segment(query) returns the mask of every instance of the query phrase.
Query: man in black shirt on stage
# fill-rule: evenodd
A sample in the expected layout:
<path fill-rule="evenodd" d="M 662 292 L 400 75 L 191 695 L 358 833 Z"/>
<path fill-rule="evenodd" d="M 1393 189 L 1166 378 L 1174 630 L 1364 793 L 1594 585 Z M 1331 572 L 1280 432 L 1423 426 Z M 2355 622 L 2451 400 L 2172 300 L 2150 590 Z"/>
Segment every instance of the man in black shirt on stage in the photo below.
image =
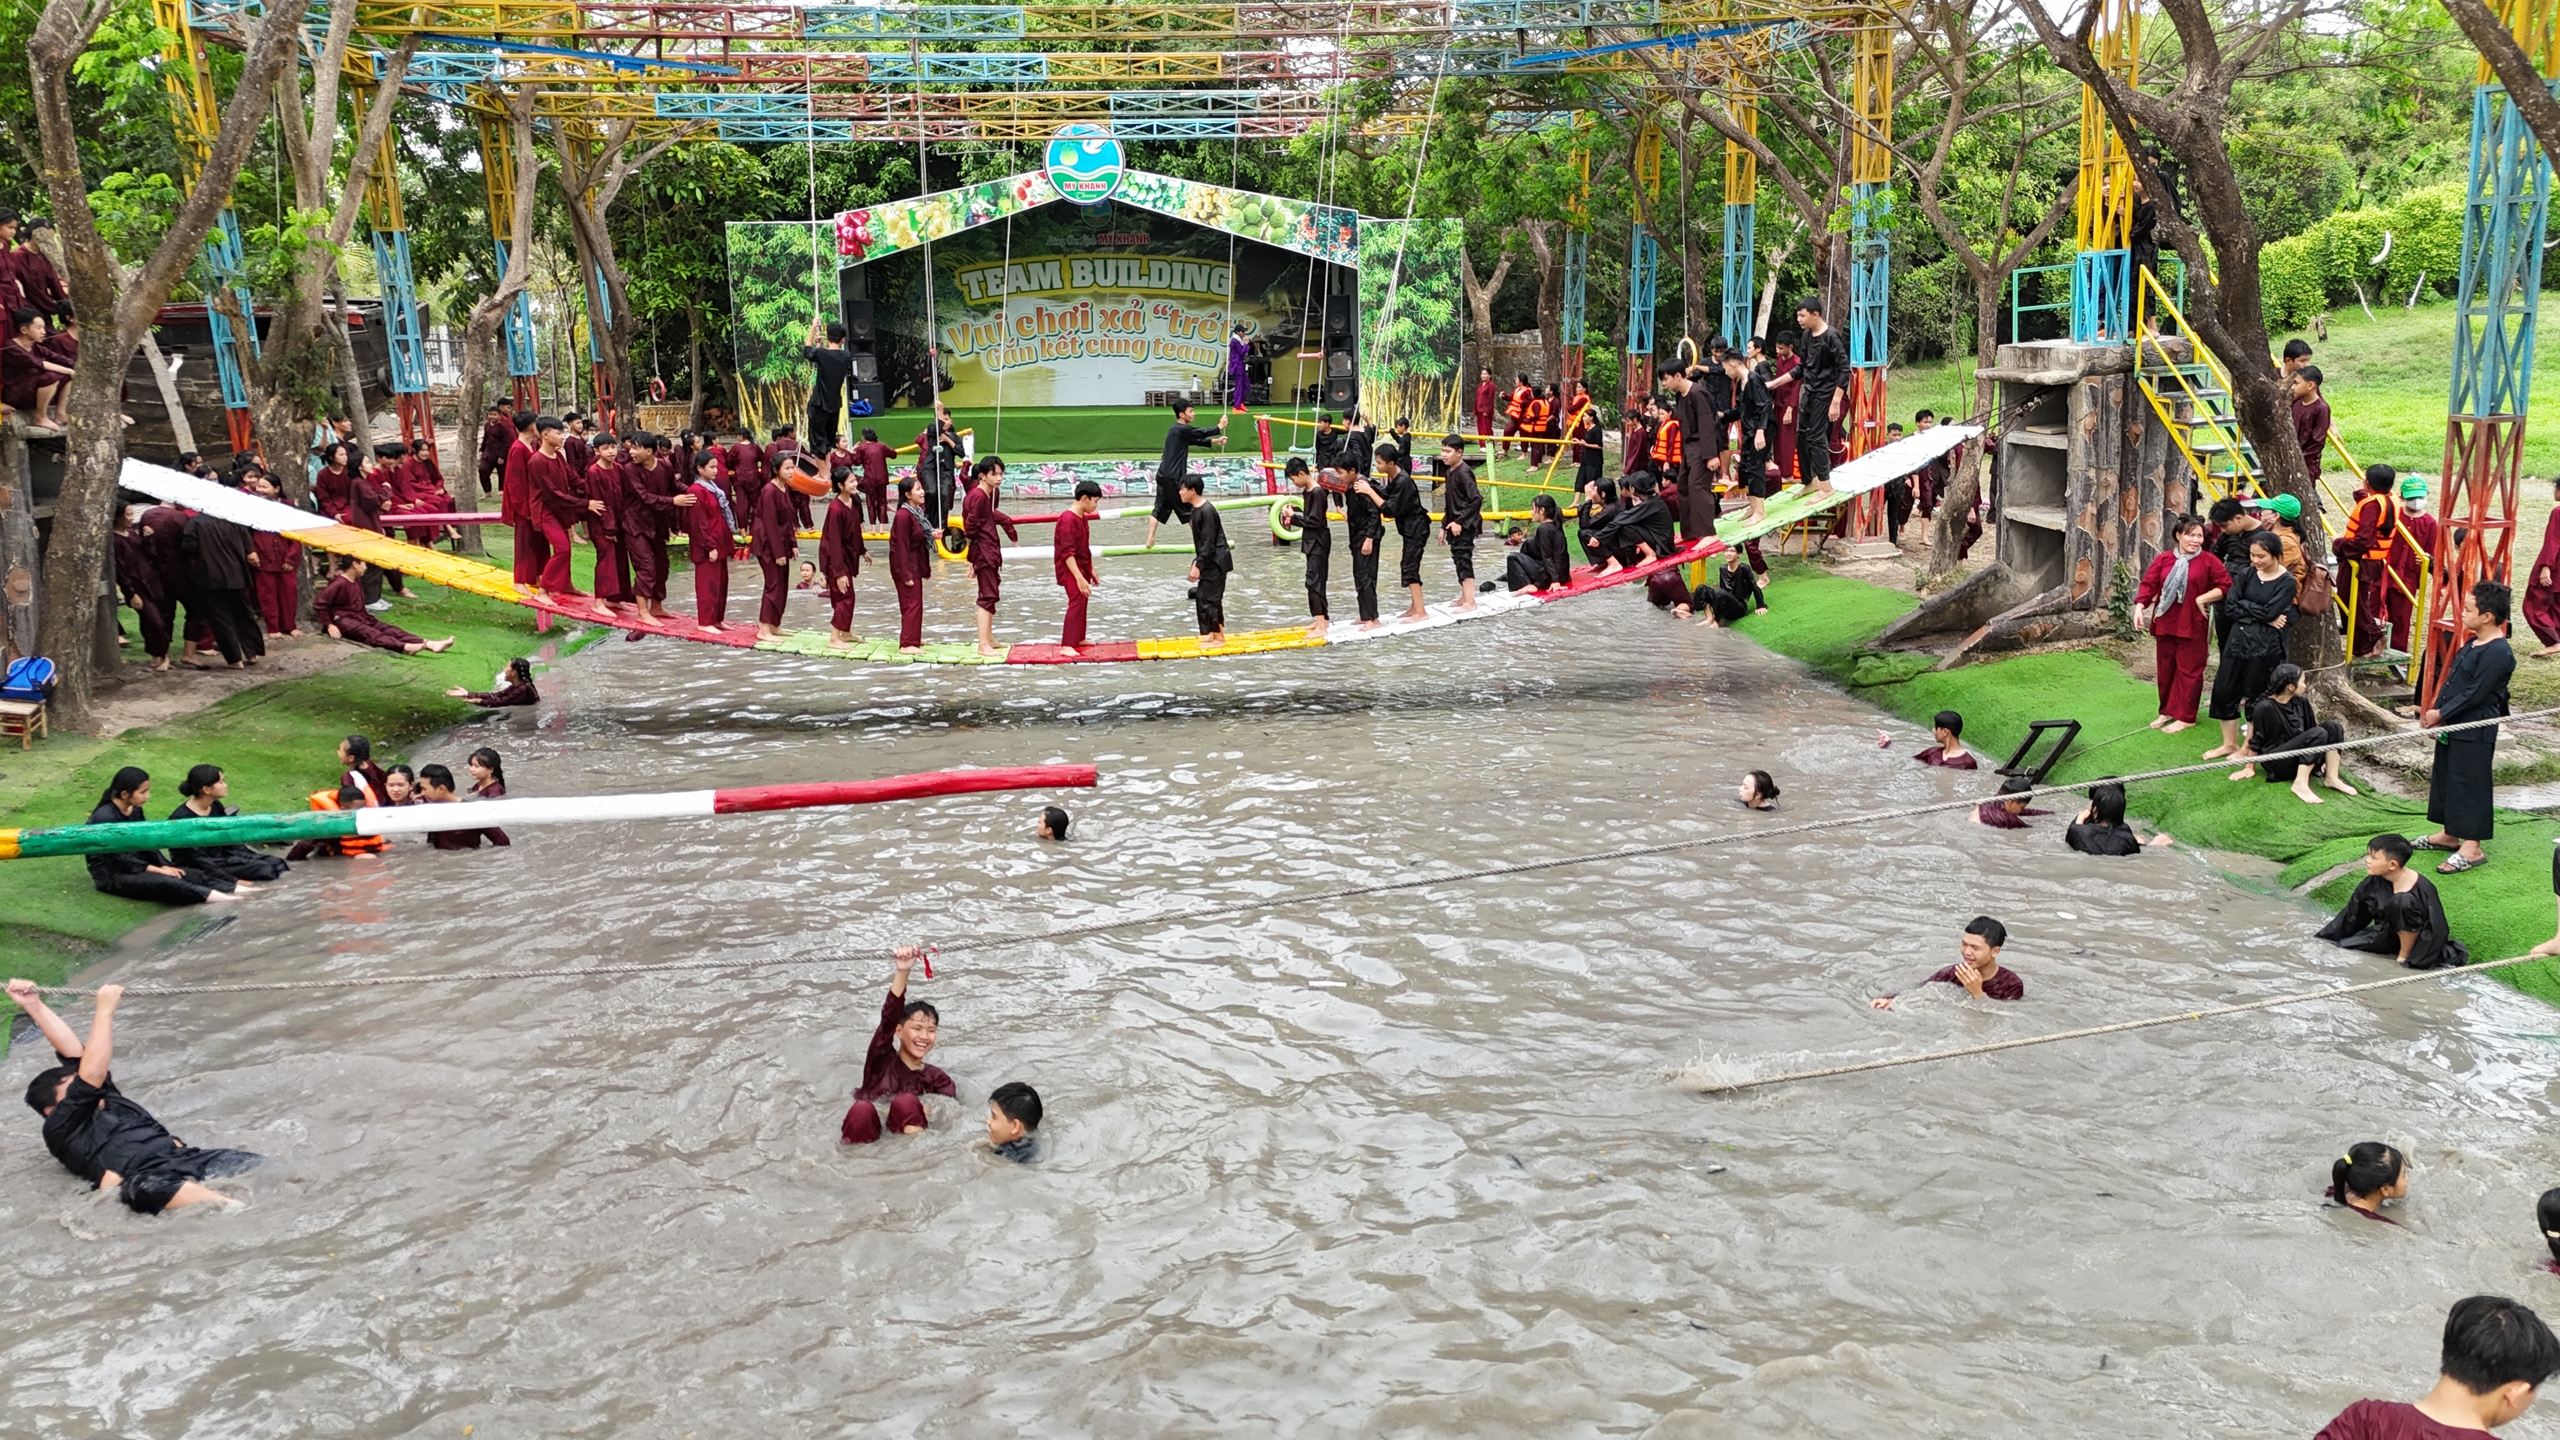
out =
<path fill-rule="evenodd" d="M 822 329 L 826 344 L 820 345 L 821 325 L 813 320 L 809 346 L 804 349 L 804 358 L 816 369 L 809 400 L 807 446 L 813 454 L 822 456 L 834 450 L 844 410 L 844 387 L 853 365 L 853 357 L 842 347 L 847 331 L 842 322 L 827 322 Z"/>

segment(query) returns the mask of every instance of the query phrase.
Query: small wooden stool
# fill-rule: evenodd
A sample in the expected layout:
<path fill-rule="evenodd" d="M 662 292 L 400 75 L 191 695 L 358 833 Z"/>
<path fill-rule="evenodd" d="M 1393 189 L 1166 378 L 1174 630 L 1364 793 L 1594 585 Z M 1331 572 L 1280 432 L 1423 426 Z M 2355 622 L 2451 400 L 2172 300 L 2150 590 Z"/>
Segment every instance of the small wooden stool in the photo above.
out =
<path fill-rule="evenodd" d="M 47 734 L 46 706 L 42 701 L 0 701 L 0 739 L 13 734 L 20 738 L 22 750 L 30 749 L 35 737 Z"/>

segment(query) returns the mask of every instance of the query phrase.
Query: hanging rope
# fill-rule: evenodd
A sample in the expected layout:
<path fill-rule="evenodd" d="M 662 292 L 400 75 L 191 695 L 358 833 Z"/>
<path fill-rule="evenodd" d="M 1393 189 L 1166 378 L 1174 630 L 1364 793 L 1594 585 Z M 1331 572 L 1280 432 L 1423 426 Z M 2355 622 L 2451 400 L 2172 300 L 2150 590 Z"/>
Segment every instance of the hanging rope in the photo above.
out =
<path fill-rule="evenodd" d="M 928 233 L 922 238 L 923 284 L 927 322 L 925 337 L 927 432 L 932 431 L 935 411 L 941 394 L 938 353 L 938 320 L 936 312 L 936 279 L 931 238 Z M 918 126 L 917 151 L 919 197 L 930 194 L 929 159 L 926 137 L 924 77 L 925 67 L 919 42 L 910 42 L 910 52 L 915 71 L 915 107 Z M 920 474 L 930 457 L 920 448 L 918 462 Z"/>
<path fill-rule="evenodd" d="M 1032 944 L 1059 943 L 1136 928 L 1184 926 L 1285 908 L 1320 907 L 1337 902 L 1474 881 L 1515 877 L 1571 867 L 1620 862 L 1746 842 L 1764 842 L 1840 828 L 1867 826 L 1976 807 L 1983 799 L 1959 799 L 1625 847 L 1594 853 L 1518 861 L 1435 875 L 1356 884 L 1227 902 L 1165 913 L 1099 920 L 1049 930 L 957 939 L 941 946 L 942 953 L 986 952 Z M 135 987 L 127 992 L 136 997 L 285 992 L 495 980 L 537 980 L 874 962 L 878 952 L 823 951 L 799 956 L 693 960 L 573 967 L 551 970 L 493 970 L 336 979 Z M 2560 706 L 2502 717 L 2353 739 L 2327 749 L 2351 750 L 2506 723 L 2560 716 Z M 2237 768 L 2226 759 L 2102 779 L 2127 785 Z M 2080 792 L 2100 779 L 2035 787 L 1999 799 L 2033 799 Z M 87 995 L 92 989 L 41 987 L 48 994 Z"/>
<path fill-rule="evenodd" d="M 807 159 L 808 222 L 812 249 L 809 257 L 814 320 L 823 316 L 825 309 L 821 283 L 820 257 L 823 253 L 817 221 L 817 198 L 814 167 L 816 134 L 814 113 L 815 67 L 812 59 L 804 92 L 804 136 Z"/>
<path fill-rule="evenodd" d="M 1011 285 L 1013 276 L 1010 260 L 1015 217 L 1009 212 L 1005 217 L 1002 293 L 999 300 L 999 338 L 996 354 L 994 422 L 991 443 L 985 448 L 991 453 L 1000 453 L 1002 446 L 1001 428 L 1003 416 L 1006 372 L 1011 367 L 1004 363 L 1005 350 L 1011 344 Z"/>
<path fill-rule="evenodd" d="M 1231 339 L 1235 322 L 1237 234 L 1231 227 L 1228 232 L 1227 278 L 1228 288 L 1221 326 L 1222 338 Z M 1236 190 L 1240 172 L 1240 146 L 1241 120 L 1231 128 L 1231 157 L 1229 191 Z M 1229 393 L 1228 404 L 1230 411 L 1247 403 L 1248 395 L 1244 393 Z"/>
<path fill-rule="evenodd" d="M 1775 1075 L 1702 1084 L 1705 1093 L 1733 1093 L 1756 1088 L 1989 1054 L 1998 1052 L 2287 1007 L 2501 969 L 2549 958 L 2526 955 L 2497 961 L 2416 972 L 2383 979 L 2201 1010 L 2165 1015 L 2010 1040 Z"/>
<path fill-rule="evenodd" d="M 1414 172 L 1409 183 L 1407 211 L 1398 228 L 1398 245 L 1378 317 L 1373 345 L 1377 355 L 1375 371 L 1383 376 L 1391 347 L 1387 338 L 1401 279 L 1401 268 L 1417 205 L 1419 184 L 1427 157 L 1436 116 L 1438 99 L 1448 70 L 1449 44 L 1455 32 L 1445 35 L 1418 148 Z"/>

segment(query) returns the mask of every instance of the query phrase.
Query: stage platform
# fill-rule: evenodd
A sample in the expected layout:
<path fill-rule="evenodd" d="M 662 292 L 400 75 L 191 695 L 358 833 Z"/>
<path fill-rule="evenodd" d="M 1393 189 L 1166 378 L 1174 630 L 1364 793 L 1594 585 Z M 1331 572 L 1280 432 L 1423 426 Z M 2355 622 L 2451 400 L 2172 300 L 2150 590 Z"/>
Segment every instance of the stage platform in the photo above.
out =
<path fill-rule="evenodd" d="M 976 430 L 977 451 L 1003 454 L 1009 462 L 1019 457 L 1157 456 L 1172 418 L 1168 407 L 1007 407 L 999 414 L 994 408 L 954 410 L 959 425 Z M 1314 421 L 1318 409 L 1259 406 L 1229 419 L 1229 440 L 1223 450 L 1202 450 L 1197 454 L 1259 454 L 1253 417 L 1263 414 Z M 893 408 L 886 416 L 852 422 L 855 434 L 866 423 L 880 429 L 883 440 L 895 446 L 911 443 L 926 421 L 920 411 Z M 1279 424 L 1272 435 L 1275 451 L 1310 443 L 1312 429 Z M 1195 409 L 1193 423 L 1213 428 L 1225 410 L 1205 402 Z"/>

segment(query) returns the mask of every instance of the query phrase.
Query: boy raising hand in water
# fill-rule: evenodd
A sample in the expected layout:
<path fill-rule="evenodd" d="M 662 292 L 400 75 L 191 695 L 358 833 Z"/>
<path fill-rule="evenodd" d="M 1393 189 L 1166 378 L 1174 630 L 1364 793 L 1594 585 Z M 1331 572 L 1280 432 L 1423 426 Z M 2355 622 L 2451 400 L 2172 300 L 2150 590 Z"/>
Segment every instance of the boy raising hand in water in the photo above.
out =
<path fill-rule="evenodd" d="M 920 1097 L 930 1093 L 956 1098 L 956 1086 L 945 1072 L 924 1062 L 938 1039 L 938 1012 L 930 1002 L 906 1000 L 911 968 L 923 957 L 922 947 L 900 946 L 894 953 L 894 973 L 866 1056 L 862 1081 L 842 1122 L 841 1137 L 843 1144 L 866 1144 L 881 1139 L 884 1125 L 874 1101 L 887 1102 L 887 1131 L 898 1134 L 914 1134 L 926 1129 L 929 1121 Z"/>

